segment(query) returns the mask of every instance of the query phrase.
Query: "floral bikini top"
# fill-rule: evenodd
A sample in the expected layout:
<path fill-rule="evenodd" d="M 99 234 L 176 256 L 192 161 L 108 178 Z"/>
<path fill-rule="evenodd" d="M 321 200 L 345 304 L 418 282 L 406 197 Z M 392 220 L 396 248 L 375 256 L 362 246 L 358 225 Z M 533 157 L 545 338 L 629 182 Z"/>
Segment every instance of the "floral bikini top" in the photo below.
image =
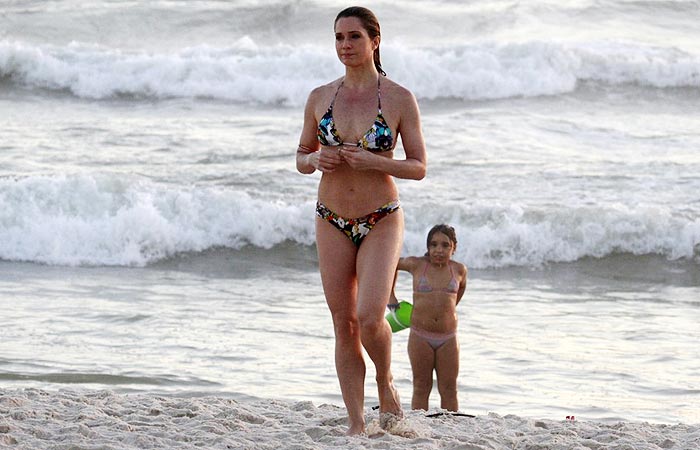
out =
<path fill-rule="evenodd" d="M 429 264 L 426 263 L 422 274 L 420 278 L 416 287 L 415 292 L 433 292 L 433 288 L 428 281 L 426 275 L 427 269 Z M 454 293 L 458 293 L 459 285 L 452 269 L 451 265 L 448 263 L 449 271 L 450 269 L 451 278 L 447 286 L 441 289 L 442 292 L 453 294 Z"/>
<path fill-rule="evenodd" d="M 378 100 L 378 113 L 371 128 L 367 131 L 357 144 L 357 146 L 373 152 L 377 152 L 392 151 L 394 142 L 392 132 L 382 114 L 381 106 L 380 83 L 378 78 L 377 94 Z M 340 89 L 343 85 L 344 79 L 340 84 L 327 111 L 319 122 L 317 133 L 317 137 L 322 146 L 338 146 L 343 144 L 342 138 L 338 135 L 333 118 L 333 109 L 334 103 Z"/>

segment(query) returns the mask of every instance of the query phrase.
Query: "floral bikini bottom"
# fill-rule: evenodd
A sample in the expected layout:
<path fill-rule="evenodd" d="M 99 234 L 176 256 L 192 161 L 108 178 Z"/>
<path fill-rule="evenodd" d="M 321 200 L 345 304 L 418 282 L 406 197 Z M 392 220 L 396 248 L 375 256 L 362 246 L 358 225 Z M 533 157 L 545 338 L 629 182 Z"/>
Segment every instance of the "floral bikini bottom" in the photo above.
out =
<path fill-rule="evenodd" d="M 316 209 L 316 214 L 321 218 L 329 222 L 346 235 L 358 248 L 371 229 L 384 217 L 394 212 L 400 208 L 400 204 L 399 200 L 393 200 L 370 213 L 362 217 L 349 219 L 338 215 L 320 202 L 317 202 Z"/>

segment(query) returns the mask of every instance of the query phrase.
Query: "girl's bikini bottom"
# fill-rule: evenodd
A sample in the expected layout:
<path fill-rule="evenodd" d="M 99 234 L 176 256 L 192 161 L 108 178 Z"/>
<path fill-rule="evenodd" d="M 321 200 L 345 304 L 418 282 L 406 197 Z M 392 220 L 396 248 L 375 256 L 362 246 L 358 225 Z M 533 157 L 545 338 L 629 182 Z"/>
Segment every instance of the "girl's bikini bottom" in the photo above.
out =
<path fill-rule="evenodd" d="M 445 343 L 456 336 L 456 330 L 450 332 L 444 333 L 440 333 L 428 331 L 422 329 L 412 325 L 410 329 L 412 334 L 428 343 L 435 351 Z"/>

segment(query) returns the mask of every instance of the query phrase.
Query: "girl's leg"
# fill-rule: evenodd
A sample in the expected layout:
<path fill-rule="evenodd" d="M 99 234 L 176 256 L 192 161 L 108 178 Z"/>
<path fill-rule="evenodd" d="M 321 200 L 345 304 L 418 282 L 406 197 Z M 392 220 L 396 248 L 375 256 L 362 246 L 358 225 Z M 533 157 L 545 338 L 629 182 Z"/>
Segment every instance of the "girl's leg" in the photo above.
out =
<path fill-rule="evenodd" d="M 412 409 L 416 409 L 429 410 L 429 399 L 433 384 L 433 372 L 435 368 L 435 352 L 425 339 L 417 335 L 412 331 L 409 336 L 408 345 L 408 352 L 413 374 L 413 386 Z"/>
<path fill-rule="evenodd" d="M 375 365 L 380 409 L 380 413 L 402 414 L 401 404 L 397 393 L 393 385 L 393 377 L 391 371 L 391 346 L 392 334 L 389 324 L 384 318 L 394 279 L 396 268 L 403 243 L 403 212 L 398 210 L 380 220 L 363 241 L 359 249 L 357 263 L 358 285 L 358 316 L 360 327 L 362 344 Z"/>
<path fill-rule="evenodd" d="M 451 411 L 458 411 L 457 381 L 459 370 L 459 343 L 456 335 L 437 349 L 436 354 L 436 366 L 438 389 L 441 399 L 441 408 Z"/>
<path fill-rule="evenodd" d="M 348 434 L 361 434 L 365 428 L 364 409 L 364 382 L 366 369 L 361 346 L 359 323 L 357 313 L 357 283 L 355 263 L 357 251 L 355 246 L 344 234 L 328 222 L 316 217 L 316 235 L 321 277 L 326 300 L 332 316 L 335 335 L 335 364 L 343 398 L 348 413 L 349 423 Z"/>

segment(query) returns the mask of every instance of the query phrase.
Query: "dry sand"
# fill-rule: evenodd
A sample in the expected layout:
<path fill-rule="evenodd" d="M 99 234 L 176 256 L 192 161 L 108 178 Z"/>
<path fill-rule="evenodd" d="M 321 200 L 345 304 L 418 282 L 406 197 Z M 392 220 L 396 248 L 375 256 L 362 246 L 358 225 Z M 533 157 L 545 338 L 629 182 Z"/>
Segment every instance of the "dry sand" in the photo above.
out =
<path fill-rule="evenodd" d="M 192 448 L 241 449 L 459 449 L 463 450 L 506 449 L 616 450 L 669 449 L 695 450 L 700 448 L 700 425 L 674 425 L 620 422 L 613 424 L 564 420 L 535 420 L 512 415 L 502 416 L 494 413 L 473 417 L 446 415 L 428 418 L 425 412 L 408 411 L 399 429 L 412 432 L 416 437 L 408 438 L 380 430 L 376 411 L 367 409 L 368 436 L 345 437 L 346 410 L 338 406 L 273 400 L 243 402 L 219 397 L 167 397 L 144 394 L 118 394 L 107 391 L 49 391 L 34 389 L 0 390 L 0 447 L 18 449 L 169 449 Z"/>

